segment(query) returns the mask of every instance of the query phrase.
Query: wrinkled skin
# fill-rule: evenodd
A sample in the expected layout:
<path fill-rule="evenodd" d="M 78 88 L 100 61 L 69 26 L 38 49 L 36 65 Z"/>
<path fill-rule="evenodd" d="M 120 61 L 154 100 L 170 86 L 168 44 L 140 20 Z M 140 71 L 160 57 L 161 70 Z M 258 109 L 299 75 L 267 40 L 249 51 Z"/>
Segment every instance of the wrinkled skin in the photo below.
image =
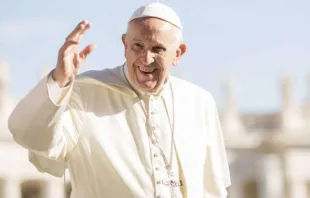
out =
<path fill-rule="evenodd" d="M 144 18 L 142 19 L 137 19 L 129 23 L 127 33 L 122 36 L 122 40 L 124 45 L 125 51 L 126 62 L 130 80 L 134 87 L 136 89 L 143 93 L 154 94 L 158 93 L 168 79 L 170 67 L 177 65 L 181 57 L 186 52 L 186 46 L 177 35 L 179 30 L 171 24 L 165 21 L 155 18 Z"/>

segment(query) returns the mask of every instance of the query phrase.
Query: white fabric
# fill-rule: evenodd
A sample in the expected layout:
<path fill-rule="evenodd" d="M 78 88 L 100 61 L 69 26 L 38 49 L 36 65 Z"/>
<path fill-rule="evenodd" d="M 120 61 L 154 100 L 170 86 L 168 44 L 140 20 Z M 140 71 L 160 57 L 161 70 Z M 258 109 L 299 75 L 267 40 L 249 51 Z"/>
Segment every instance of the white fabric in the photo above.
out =
<path fill-rule="evenodd" d="M 159 195 L 166 197 L 168 191 L 165 186 L 156 184 L 157 180 L 164 177 L 162 156 L 154 157 L 152 152 L 157 152 L 152 145 L 146 129 L 147 123 L 137 95 L 125 84 L 120 67 L 116 68 L 87 72 L 79 76 L 69 87 L 60 93 L 59 101 L 47 87 L 48 77 L 44 78 L 28 95 L 19 102 L 9 120 L 9 129 L 18 143 L 29 150 L 30 161 L 41 171 L 60 177 L 64 174 L 64 165 L 69 169 L 73 189 L 72 198 L 138 198 L 155 197 Z M 226 197 L 226 187 L 230 185 L 230 180 L 228 164 L 216 106 L 213 98 L 208 92 L 190 83 L 170 76 L 175 96 L 175 118 L 176 148 L 179 161 L 180 175 L 184 180 L 184 197 L 197 198 Z M 149 100 L 149 104 L 153 105 L 159 110 L 160 124 L 160 138 L 165 139 L 169 137 L 169 127 L 165 125 L 166 120 L 161 113 L 162 103 Z M 165 89 L 161 95 L 167 103 L 169 111 L 172 107 Z M 151 115 L 152 108 L 147 108 L 147 113 Z"/>
<path fill-rule="evenodd" d="M 48 95 L 49 95 L 51 100 L 57 105 L 63 105 L 63 102 L 62 97 L 66 95 L 66 93 L 70 90 L 70 86 L 64 87 L 59 87 L 59 85 L 55 82 L 51 76 L 50 75 L 47 82 L 48 90 Z"/>
<path fill-rule="evenodd" d="M 180 29 L 182 30 L 183 28 L 181 21 L 179 17 L 173 9 L 166 5 L 162 3 L 158 2 L 153 2 L 151 3 L 150 3 L 140 7 L 136 10 L 133 13 L 129 20 L 129 22 L 135 19 L 140 18 L 149 17 L 153 17 L 161 19 L 166 21 L 174 25 Z"/>
<path fill-rule="evenodd" d="M 172 168 L 174 174 L 174 179 L 178 180 L 182 179 L 181 169 L 178 162 L 178 157 L 176 154 L 174 146 L 172 152 L 171 149 L 172 133 L 169 118 L 173 125 L 173 110 L 172 106 L 173 102 L 172 95 L 168 82 L 163 87 L 163 88 L 157 96 L 151 96 L 142 92 L 138 90 L 134 90 L 143 98 L 143 100 L 147 105 L 143 106 L 151 112 L 150 116 L 149 114 L 150 119 L 149 124 L 151 128 L 150 136 L 151 138 L 151 143 L 150 150 L 151 148 L 151 153 L 160 154 L 161 150 L 155 145 L 154 141 L 158 140 L 164 153 L 168 158 L 167 160 L 170 160 L 170 155 L 173 151 L 172 159 Z M 162 157 L 160 158 L 154 158 L 152 161 L 152 166 L 155 167 L 155 170 L 160 169 L 154 172 L 155 177 L 159 180 L 168 180 L 167 176 L 167 172 L 165 170 L 165 165 Z M 165 197 L 170 197 L 171 191 L 167 186 L 163 186 L 165 187 L 160 189 L 159 195 Z M 130 79 L 127 66 L 125 63 L 124 68 L 124 75 L 127 77 L 124 80 L 130 84 L 132 88 L 134 87 Z M 178 198 L 183 198 L 182 189 L 176 187 L 176 194 Z M 166 109 L 165 104 L 172 108 Z"/>

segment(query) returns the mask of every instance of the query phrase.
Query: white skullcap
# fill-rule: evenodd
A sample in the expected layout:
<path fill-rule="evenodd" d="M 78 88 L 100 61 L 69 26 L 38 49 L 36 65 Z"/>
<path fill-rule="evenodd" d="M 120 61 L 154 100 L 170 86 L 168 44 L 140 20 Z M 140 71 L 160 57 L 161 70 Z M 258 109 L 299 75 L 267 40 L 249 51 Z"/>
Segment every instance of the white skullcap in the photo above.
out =
<path fill-rule="evenodd" d="M 174 10 L 166 5 L 162 3 L 157 2 L 153 2 L 146 5 L 142 6 L 133 12 L 133 13 L 130 19 L 129 18 L 129 22 L 135 19 L 147 17 L 153 17 L 161 19 L 170 23 L 182 30 L 183 28 L 180 19 Z"/>

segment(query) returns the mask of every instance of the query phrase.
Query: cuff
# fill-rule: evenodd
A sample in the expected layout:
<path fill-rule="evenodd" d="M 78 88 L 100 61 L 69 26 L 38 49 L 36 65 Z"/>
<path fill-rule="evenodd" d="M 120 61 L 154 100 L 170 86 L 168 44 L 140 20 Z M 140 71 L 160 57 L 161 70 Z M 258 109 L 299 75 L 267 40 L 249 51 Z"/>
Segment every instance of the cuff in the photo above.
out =
<path fill-rule="evenodd" d="M 71 83 L 65 87 L 59 87 L 58 83 L 52 78 L 51 72 L 48 76 L 47 79 L 47 85 L 48 93 L 49 97 L 56 106 L 62 106 L 65 102 L 67 98 L 68 100 L 69 94 L 70 96 L 69 92 L 71 88 L 73 83 Z"/>

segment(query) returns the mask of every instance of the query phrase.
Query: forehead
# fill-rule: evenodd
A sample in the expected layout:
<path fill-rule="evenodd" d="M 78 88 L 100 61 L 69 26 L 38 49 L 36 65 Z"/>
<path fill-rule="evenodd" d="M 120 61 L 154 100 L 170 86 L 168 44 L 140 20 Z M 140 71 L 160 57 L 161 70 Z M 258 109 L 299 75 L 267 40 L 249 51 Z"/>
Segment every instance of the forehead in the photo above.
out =
<path fill-rule="evenodd" d="M 175 40 L 176 31 L 176 27 L 169 23 L 160 19 L 154 18 L 145 18 L 143 19 L 137 19 L 133 21 L 129 24 L 127 34 L 129 38 L 134 39 L 139 39 L 149 41 L 168 42 L 167 44 L 169 44 L 169 42 L 174 42 L 176 39 Z"/>

